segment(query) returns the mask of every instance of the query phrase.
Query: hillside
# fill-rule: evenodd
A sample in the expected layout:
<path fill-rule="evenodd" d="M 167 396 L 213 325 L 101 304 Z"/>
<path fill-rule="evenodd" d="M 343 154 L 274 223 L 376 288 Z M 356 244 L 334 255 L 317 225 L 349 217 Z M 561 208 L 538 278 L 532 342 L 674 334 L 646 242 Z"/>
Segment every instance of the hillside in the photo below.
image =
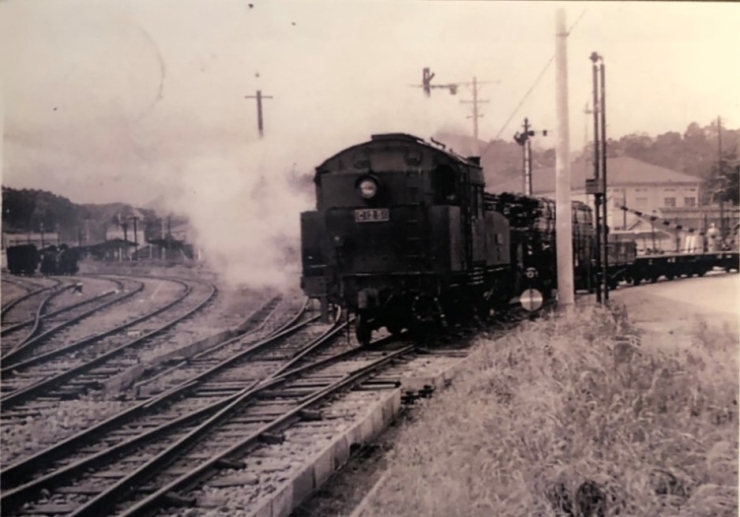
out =
<path fill-rule="evenodd" d="M 625 155 L 644 162 L 705 179 L 712 179 L 717 175 L 720 144 L 717 120 L 702 128 L 697 122 L 690 123 L 683 133 L 672 131 L 654 137 L 643 133 L 633 133 L 617 139 L 608 139 L 607 151 L 610 157 Z M 522 166 L 522 148 L 512 140 L 499 140 L 477 142 L 481 153 L 481 161 L 489 185 L 499 185 L 521 176 Z M 730 188 L 737 183 L 738 167 L 740 163 L 740 129 L 722 128 L 721 143 L 724 174 L 728 177 Z M 554 139 L 550 137 L 538 138 L 532 149 L 533 169 L 555 166 Z M 439 132 L 433 137 L 459 154 L 469 156 L 475 153 L 475 143 L 473 137 L 449 132 Z M 572 159 L 591 159 L 592 148 L 590 144 L 585 150 L 573 146 Z M 728 192 L 729 199 L 737 199 L 737 193 Z M 538 145 L 546 145 L 550 148 L 541 149 Z"/>
<path fill-rule="evenodd" d="M 82 228 L 90 229 L 96 241 L 105 239 L 105 229 L 116 227 L 135 216 L 139 224 L 144 226 L 147 238 L 158 238 L 161 233 L 161 217 L 155 210 L 135 207 L 125 203 L 91 204 L 77 204 L 64 197 L 43 190 L 33 189 L 17 189 L 2 187 L 2 228 L 4 233 L 51 232 L 58 232 L 64 240 L 75 241 Z M 181 217 L 172 217 L 171 225 L 181 224 L 186 220 Z"/>

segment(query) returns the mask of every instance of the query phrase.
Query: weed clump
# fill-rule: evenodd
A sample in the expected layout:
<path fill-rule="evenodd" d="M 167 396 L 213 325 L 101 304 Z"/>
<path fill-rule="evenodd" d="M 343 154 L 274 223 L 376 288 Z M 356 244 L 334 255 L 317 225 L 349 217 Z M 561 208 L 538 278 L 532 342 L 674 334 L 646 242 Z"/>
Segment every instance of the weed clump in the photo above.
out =
<path fill-rule="evenodd" d="M 631 323 L 624 307 L 587 308 L 574 315 L 551 317 L 528 323 L 498 341 L 481 339 L 452 386 L 424 404 L 421 417 L 402 432 L 391 462 L 391 475 L 370 503 L 373 515 L 478 516 L 710 516 L 737 515 L 738 453 L 737 410 L 737 343 L 734 337 L 699 324 L 689 335 L 641 336 Z"/>

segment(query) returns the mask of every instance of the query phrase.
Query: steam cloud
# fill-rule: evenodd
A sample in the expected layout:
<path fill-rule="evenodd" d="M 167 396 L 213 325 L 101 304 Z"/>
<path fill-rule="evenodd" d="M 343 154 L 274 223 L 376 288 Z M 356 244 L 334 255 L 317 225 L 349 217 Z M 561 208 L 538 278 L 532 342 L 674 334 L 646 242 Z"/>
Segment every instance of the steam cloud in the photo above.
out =
<path fill-rule="evenodd" d="M 368 140 L 371 134 L 379 132 L 407 132 L 427 139 L 434 133 L 429 128 L 442 127 L 443 119 L 431 121 L 429 116 L 418 116 L 418 112 L 396 112 L 395 117 L 383 117 L 381 112 L 392 109 L 386 105 L 381 107 L 370 116 L 344 120 L 343 124 L 331 125 L 314 124 L 312 128 L 294 126 L 290 133 L 269 136 L 262 141 L 213 145 L 208 151 L 189 156 L 168 176 L 172 179 L 168 190 L 171 194 L 165 202 L 173 212 L 186 214 L 195 233 L 190 239 L 202 250 L 204 261 L 230 285 L 247 285 L 254 288 L 297 288 L 300 275 L 300 212 L 315 208 L 315 191 L 312 181 L 314 167 L 346 147 Z M 321 127 L 321 134 L 317 136 L 316 127 Z"/>
<path fill-rule="evenodd" d="M 285 288 L 297 285 L 299 273 L 300 212 L 312 208 L 312 191 L 308 188 L 301 188 L 294 174 L 293 162 L 276 148 L 260 142 L 246 146 L 242 152 L 231 150 L 212 155 L 192 158 L 178 170 L 174 194 L 165 201 L 171 210 L 186 214 L 195 233 L 193 240 L 202 251 L 204 260 L 230 285 L 248 285 L 255 288 L 272 287 Z"/>

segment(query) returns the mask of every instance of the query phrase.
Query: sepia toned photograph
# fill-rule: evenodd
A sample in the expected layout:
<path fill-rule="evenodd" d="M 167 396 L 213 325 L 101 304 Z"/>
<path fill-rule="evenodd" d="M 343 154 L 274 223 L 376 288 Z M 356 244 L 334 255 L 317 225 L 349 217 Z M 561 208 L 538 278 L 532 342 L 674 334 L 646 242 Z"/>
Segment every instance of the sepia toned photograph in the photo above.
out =
<path fill-rule="evenodd" d="M 379 0 L 0 0 L 2 236 L 0 363 L 0 515 L 11 517 L 733 517 L 738 515 L 740 328 L 740 5 L 730 2 Z"/>

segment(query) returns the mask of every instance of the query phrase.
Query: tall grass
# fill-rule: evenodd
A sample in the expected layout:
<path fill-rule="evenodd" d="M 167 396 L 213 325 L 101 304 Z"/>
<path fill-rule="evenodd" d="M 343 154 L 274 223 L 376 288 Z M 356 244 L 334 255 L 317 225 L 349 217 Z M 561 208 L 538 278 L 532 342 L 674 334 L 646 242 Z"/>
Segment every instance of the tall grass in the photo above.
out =
<path fill-rule="evenodd" d="M 500 340 L 481 339 L 453 386 L 425 404 L 416 421 L 404 429 L 391 459 L 391 475 L 370 503 L 370 514 L 381 516 L 561 516 L 565 515 L 716 516 L 737 515 L 738 455 L 737 399 L 738 383 L 738 344 L 731 334 L 699 324 L 688 335 L 638 336 L 623 307 L 614 309 L 586 308 L 577 314 L 531 322 Z"/>

